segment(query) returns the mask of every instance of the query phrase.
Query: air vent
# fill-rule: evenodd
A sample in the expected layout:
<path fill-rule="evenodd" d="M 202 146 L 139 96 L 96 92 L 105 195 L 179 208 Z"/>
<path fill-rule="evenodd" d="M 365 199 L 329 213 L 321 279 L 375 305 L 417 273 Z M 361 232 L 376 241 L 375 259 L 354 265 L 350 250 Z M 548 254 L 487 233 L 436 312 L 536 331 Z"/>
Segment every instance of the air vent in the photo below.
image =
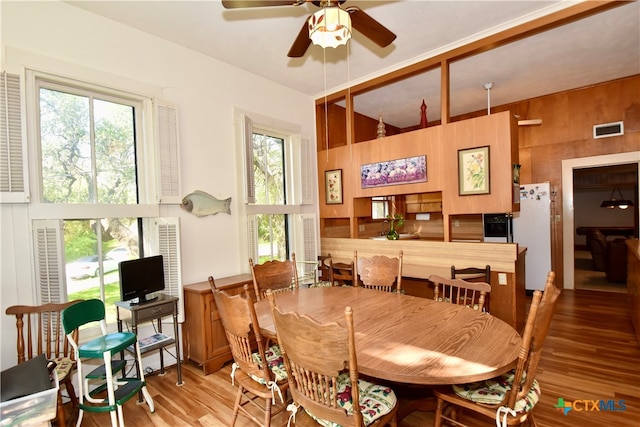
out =
<path fill-rule="evenodd" d="M 593 126 L 593 138 L 601 138 L 622 135 L 624 134 L 624 130 L 623 121 L 616 122 L 596 125 Z"/>

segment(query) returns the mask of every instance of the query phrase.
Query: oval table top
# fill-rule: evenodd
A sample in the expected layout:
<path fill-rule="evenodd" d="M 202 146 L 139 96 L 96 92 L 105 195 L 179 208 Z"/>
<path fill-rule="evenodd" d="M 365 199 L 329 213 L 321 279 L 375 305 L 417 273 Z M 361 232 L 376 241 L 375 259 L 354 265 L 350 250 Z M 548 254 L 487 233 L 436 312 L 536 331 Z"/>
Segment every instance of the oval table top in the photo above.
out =
<path fill-rule="evenodd" d="M 279 309 L 284 312 L 294 311 L 302 315 L 306 315 L 321 323 L 335 321 L 344 326 L 344 310 L 347 305 L 353 308 L 358 368 L 362 374 L 385 380 L 411 384 L 435 385 L 464 383 L 486 379 L 499 375 L 514 367 L 522 342 L 521 338 L 514 328 L 496 317 L 465 307 L 424 298 L 372 290 L 359 287 L 317 287 L 276 293 L 275 300 Z M 263 299 L 255 304 L 261 331 L 265 336 L 275 339 L 275 329 L 268 299 Z"/>

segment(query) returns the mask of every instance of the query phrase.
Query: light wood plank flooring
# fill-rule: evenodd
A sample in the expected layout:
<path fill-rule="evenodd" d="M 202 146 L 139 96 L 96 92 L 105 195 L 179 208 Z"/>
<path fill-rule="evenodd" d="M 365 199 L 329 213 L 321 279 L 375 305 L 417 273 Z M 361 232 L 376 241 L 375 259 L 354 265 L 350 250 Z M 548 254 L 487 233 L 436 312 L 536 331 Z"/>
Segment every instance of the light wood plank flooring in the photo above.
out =
<path fill-rule="evenodd" d="M 638 427 L 640 422 L 640 348 L 633 332 L 626 295 L 621 293 L 576 290 L 563 292 L 547 340 L 538 375 L 543 394 L 534 412 L 538 426 L 555 427 L 609 427 Z M 231 417 L 233 402 L 236 390 L 230 383 L 230 365 L 225 366 L 221 371 L 204 377 L 200 369 L 187 362 L 183 370 L 184 385 L 177 388 L 175 366 L 164 377 L 152 376 L 148 378 L 148 386 L 156 405 L 156 413 L 150 414 L 146 405 L 138 405 L 132 400 L 124 406 L 125 423 L 130 426 L 227 426 Z M 553 407 L 558 403 L 558 398 L 564 398 L 565 402 L 584 400 L 624 400 L 626 411 L 570 411 L 566 416 Z M 433 414 L 429 412 L 415 412 L 402 420 L 400 427 L 420 427 L 433 425 Z M 101 427 L 110 424 L 108 415 L 86 413 L 83 422 L 84 427 Z M 493 420 L 472 420 L 474 426 L 496 426 Z M 248 419 L 239 416 L 236 426 L 245 427 L 253 425 Z M 273 425 L 286 425 L 286 417 L 282 417 Z"/>
<path fill-rule="evenodd" d="M 574 263 L 575 267 L 574 274 L 574 283 L 576 289 L 593 290 L 598 290 L 612 292 L 620 292 L 627 293 L 626 283 L 608 282 L 605 271 L 599 271 L 595 270 L 592 256 L 590 251 L 586 250 L 575 250 L 574 255 Z"/>

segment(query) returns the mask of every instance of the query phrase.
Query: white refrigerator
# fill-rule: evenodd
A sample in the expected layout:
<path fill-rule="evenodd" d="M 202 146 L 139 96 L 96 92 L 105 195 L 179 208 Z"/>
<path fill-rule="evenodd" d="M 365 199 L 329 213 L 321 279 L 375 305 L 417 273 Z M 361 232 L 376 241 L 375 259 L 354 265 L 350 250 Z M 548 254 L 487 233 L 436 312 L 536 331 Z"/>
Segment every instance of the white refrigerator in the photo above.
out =
<path fill-rule="evenodd" d="M 513 219 L 513 242 L 528 248 L 525 257 L 526 290 L 544 290 L 547 274 L 551 269 L 551 209 L 550 186 L 548 182 L 545 183 L 520 185 L 520 212 L 515 212 Z"/>

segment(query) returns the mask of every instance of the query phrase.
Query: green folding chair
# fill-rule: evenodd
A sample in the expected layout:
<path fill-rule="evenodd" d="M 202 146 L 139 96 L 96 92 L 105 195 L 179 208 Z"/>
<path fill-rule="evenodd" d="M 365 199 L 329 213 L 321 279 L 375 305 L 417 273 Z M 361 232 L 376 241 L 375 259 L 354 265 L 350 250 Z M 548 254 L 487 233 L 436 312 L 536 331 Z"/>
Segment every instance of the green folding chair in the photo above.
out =
<path fill-rule="evenodd" d="M 79 389 L 79 413 L 76 426 L 80 426 L 84 411 L 91 412 L 110 412 L 113 427 L 124 425 L 122 405 L 141 391 L 152 413 L 154 412 L 154 404 L 146 386 L 143 370 L 138 370 L 140 377 L 125 377 L 126 360 L 112 360 L 112 357 L 131 346 L 135 348 L 138 366 L 142 366 L 141 355 L 136 334 L 129 332 L 107 333 L 105 317 L 105 308 L 103 302 L 97 299 L 82 301 L 68 307 L 62 311 L 62 321 L 64 330 L 76 354 Z M 93 322 L 99 322 L 100 327 L 103 335 L 83 344 L 76 343 L 71 333 L 79 327 Z M 85 375 L 82 369 L 83 359 L 102 359 L 104 363 Z M 95 397 L 106 389 L 107 397 Z M 90 383 L 97 386 L 93 389 L 89 389 Z M 114 376 L 122 371 L 120 379 Z"/>

